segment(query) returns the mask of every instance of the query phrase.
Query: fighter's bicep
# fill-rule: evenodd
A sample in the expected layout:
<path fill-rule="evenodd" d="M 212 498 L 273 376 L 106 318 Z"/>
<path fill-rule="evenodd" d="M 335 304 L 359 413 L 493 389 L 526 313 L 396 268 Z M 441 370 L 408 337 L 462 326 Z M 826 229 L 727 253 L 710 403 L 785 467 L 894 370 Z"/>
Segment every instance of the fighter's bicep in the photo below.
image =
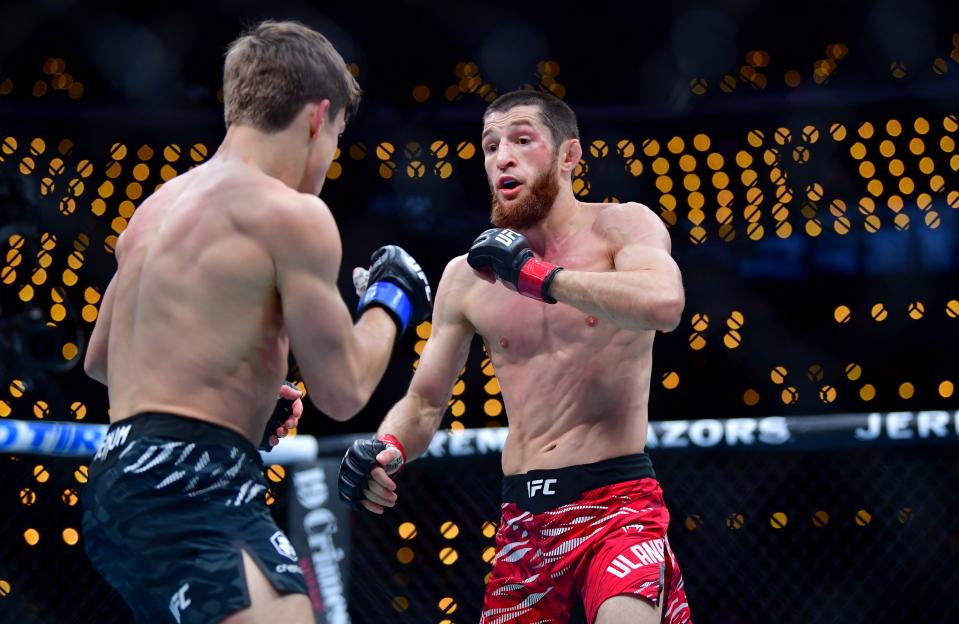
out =
<path fill-rule="evenodd" d="M 260 234 L 273 259 L 278 289 L 284 291 L 284 280 L 290 276 L 298 277 L 304 274 L 316 277 L 335 285 L 342 258 L 342 244 L 336 224 L 329 210 L 323 202 L 313 196 L 294 202 L 288 202 L 279 209 Z"/>
<path fill-rule="evenodd" d="M 276 287 L 281 302 L 284 324 L 296 356 L 301 365 L 312 362 L 311 370 L 318 370 L 325 360 L 336 357 L 345 346 L 344 341 L 352 325 L 352 318 L 340 295 L 336 282 L 342 254 L 342 245 L 332 217 L 323 205 L 323 211 L 308 205 L 303 209 L 285 212 L 277 217 L 271 248 L 276 276 Z"/>
<path fill-rule="evenodd" d="M 678 267 L 668 252 L 659 247 L 641 243 L 634 243 L 623 246 L 615 252 L 613 260 L 614 270 L 619 271 L 630 271 L 647 270 L 673 272 L 678 271 Z"/>
<path fill-rule="evenodd" d="M 352 325 L 352 319 L 335 283 L 315 274 L 306 271 L 290 272 L 282 277 L 279 291 L 282 305 L 284 325 L 293 346 L 303 348 L 313 354 L 318 351 L 327 353 L 338 350 L 343 342 L 342 338 Z M 313 357 L 321 355 L 317 353 Z"/>
<path fill-rule="evenodd" d="M 431 333 L 420 359 L 410 387 L 410 392 L 421 396 L 432 404 L 445 406 L 454 383 L 467 358 L 472 337 L 476 331 L 464 313 L 464 299 L 469 270 L 462 257 L 452 261 L 445 270 L 438 287 L 432 317 Z"/>

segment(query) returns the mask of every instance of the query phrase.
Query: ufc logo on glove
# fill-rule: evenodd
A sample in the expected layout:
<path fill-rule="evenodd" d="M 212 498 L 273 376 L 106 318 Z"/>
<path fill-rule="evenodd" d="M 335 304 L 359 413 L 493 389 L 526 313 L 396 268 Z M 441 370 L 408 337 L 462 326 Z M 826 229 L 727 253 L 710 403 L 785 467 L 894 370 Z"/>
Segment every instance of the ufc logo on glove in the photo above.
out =
<path fill-rule="evenodd" d="M 493 238 L 498 242 L 507 247 L 514 243 L 519 236 L 518 232 L 508 229 L 503 229 Z"/>

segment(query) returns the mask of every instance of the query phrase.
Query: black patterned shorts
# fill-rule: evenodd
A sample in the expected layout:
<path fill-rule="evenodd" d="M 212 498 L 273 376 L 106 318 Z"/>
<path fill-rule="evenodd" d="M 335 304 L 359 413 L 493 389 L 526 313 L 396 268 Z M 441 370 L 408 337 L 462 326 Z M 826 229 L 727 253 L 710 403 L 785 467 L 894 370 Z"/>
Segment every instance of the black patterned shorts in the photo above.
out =
<path fill-rule="evenodd" d="M 164 413 L 144 413 L 112 424 L 90 467 L 90 479 L 83 491 L 83 535 L 86 552 L 98 571 L 122 595 L 139 622 L 211 623 L 251 605 L 241 557 L 245 549 L 279 593 L 308 593 L 294 547 L 274 522 L 263 497 L 267 486 L 260 457 L 253 445 L 238 433 L 210 423 Z"/>

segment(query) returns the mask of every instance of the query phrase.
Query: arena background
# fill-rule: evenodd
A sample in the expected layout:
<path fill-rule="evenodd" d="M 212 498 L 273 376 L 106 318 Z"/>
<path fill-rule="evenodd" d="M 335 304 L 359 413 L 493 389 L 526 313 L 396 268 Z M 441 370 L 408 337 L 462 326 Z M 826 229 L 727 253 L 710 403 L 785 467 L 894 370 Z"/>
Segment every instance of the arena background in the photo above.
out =
<path fill-rule="evenodd" d="M 220 77 L 223 49 L 244 25 L 263 18 L 299 19 L 330 36 L 366 92 L 359 113 L 347 128 L 323 195 L 338 220 L 345 245 L 341 292 L 354 304 L 349 272 L 381 244 L 398 243 L 415 253 L 435 286 L 447 260 L 462 253 L 488 222 L 489 195 L 478 150 L 481 111 L 494 95 L 523 85 L 562 96 L 578 113 L 584 151 L 573 188 L 584 201 L 636 200 L 655 210 L 669 228 L 687 293 L 681 327 L 656 339 L 651 410 L 662 444 L 650 450 L 673 516 L 670 538 L 683 566 L 696 622 L 955 622 L 959 613 L 959 406 L 955 394 L 959 337 L 959 16 L 953 2 L 819 2 L 535 3 L 512 6 L 485 2 L 360 4 L 289 2 L 107 4 L 47 0 L 0 7 L 0 427 L 6 444 L 19 423 L 106 423 L 106 392 L 78 366 L 104 289 L 115 267 L 113 245 L 140 201 L 162 182 L 211 156 L 223 134 Z M 343 594 L 354 622 L 475 622 L 478 615 L 497 511 L 499 469 L 495 442 L 480 449 L 469 429 L 507 426 L 496 375 L 477 342 L 452 399 L 441 444 L 462 449 L 410 465 L 401 506 L 385 517 L 351 516 L 328 501 L 338 520 Z M 87 477 L 85 458 L 11 453 L 0 460 L 0 622 L 126 622 L 129 613 L 95 574 L 82 553 L 76 497 Z M 308 406 L 299 433 L 320 438 L 321 461 L 313 466 L 271 466 L 269 500 L 284 527 L 302 520 L 303 499 L 293 494 L 292 475 L 319 468 L 329 473 L 350 436 L 373 430 L 407 384 L 430 328 L 426 323 L 401 339 L 385 379 L 367 407 L 349 423 L 334 423 Z"/>

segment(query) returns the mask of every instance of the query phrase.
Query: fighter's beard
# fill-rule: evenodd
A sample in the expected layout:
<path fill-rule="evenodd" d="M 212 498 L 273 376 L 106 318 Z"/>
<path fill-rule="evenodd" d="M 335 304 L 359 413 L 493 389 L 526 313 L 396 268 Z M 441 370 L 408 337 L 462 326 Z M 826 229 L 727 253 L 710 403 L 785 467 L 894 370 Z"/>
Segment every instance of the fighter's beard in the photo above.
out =
<path fill-rule="evenodd" d="M 559 182 L 556 170 L 556 161 L 550 168 L 537 177 L 522 196 L 508 206 L 501 202 L 495 191 L 492 196 L 491 219 L 492 224 L 500 228 L 523 229 L 531 227 L 542 221 L 548 215 L 559 192 Z"/>

